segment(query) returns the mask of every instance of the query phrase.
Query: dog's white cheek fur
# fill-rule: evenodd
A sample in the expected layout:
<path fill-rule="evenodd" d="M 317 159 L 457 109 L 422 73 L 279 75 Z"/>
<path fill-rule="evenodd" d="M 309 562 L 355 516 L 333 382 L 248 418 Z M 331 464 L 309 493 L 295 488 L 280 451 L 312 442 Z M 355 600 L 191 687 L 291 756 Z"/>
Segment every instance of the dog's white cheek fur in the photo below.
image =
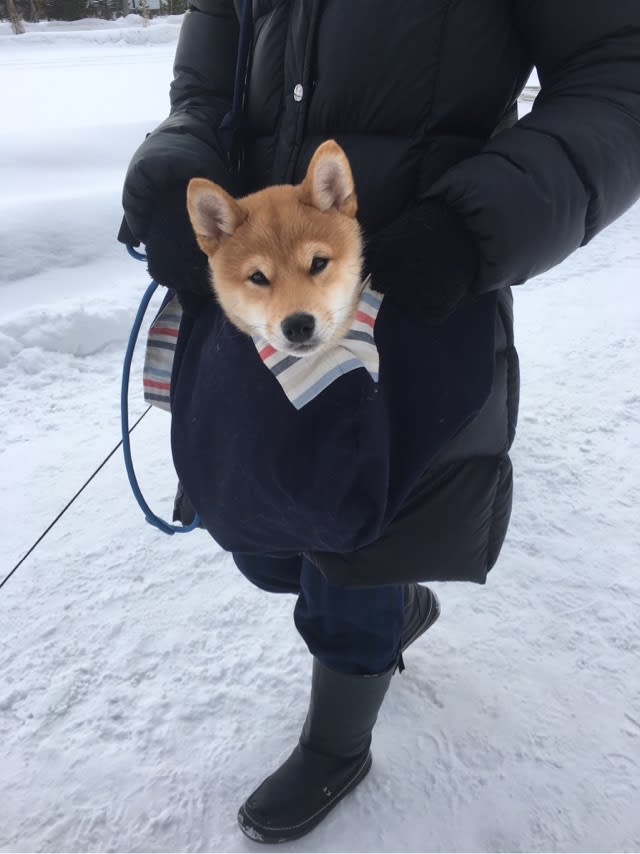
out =
<path fill-rule="evenodd" d="M 268 338 L 267 334 L 267 323 L 266 312 L 257 305 L 248 306 L 243 300 L 238 306 L 239 310 L 235 313 L 244 321 L 245 327 L 249 329 L 251 335 L 258 335 L 264 338 Z"/>
<path fill-rule="evenodd" d="M 347 331 L 357 307 L 360 288 L 360 270 L 355 266 L 345 266 L 341 279 L 345 283 L 342 287 L 334 288 L 327 307 L 327 320 L 322 331 L 323 344 L 333 343 L 334 336 L 343 336 Z"/>

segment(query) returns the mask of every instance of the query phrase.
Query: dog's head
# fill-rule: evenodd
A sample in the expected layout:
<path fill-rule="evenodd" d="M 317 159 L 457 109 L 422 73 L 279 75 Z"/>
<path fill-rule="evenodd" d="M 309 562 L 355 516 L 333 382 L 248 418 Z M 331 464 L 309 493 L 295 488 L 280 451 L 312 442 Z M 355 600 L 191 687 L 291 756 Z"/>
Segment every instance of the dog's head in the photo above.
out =
<path fill-rule="evenodd" d="M 349 327 L 357 306 L 360 289 L 362 258 L 362 240 L 356 217 L 357 203 L 351 170 L 344 152 L 334 141 L 327 141 L 316 150 L 302 184 L 274 186 L 235 201 L 218 185 L 204 179 L 192 179 L 188 186 L 187 207 L 199 246 L 208 255 L 213 286 L 220 304 L 231 322 L 244 332 L 263 337 L 276 349 L 300 356 L 316 353 L 342 338 Z"/>

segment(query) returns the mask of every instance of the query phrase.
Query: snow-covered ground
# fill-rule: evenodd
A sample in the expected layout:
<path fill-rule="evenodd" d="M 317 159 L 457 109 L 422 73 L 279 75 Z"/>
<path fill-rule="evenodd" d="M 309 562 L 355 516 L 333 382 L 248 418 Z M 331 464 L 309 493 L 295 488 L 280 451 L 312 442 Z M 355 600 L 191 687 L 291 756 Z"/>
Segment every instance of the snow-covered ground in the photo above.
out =
<path fill-rule="evenodd" d="M 292 847 L 299 851 L 632 850 L 640 848 L 640 312 L 640 205 L 559 269 L 518 290 L 516 307 L 523 378 L 521 418 L 515 451 L 516 501 L 509 539 L 487 587 L 437 585 L 444 606 L 441 621 L 407 654 L 407 673 L 395 679 L 375 730 L 373 773 L 317 831 Z M 0 850 L 256 851 L 236 828 L 235 813 L 246 794 L 291 748 L 305 713 L 310 660 L 290 620 L 294 601 L 253 590 L 205 533 L 167 538 L 145 524 L 132 499 L 119 455 L 112 460 L 0 593 Z M 0 84 L 4 121 L 0 130 L 0 481 L 3 490 L 0 576 L 9 570 L 119 438 L 118 377 L 128 327 L 147 276 L 115 243 L 122 175 L 139 140 L 165 115 L 177 24 L 164 20 L 144 30 L 132 19 L 122 25 L 42 26 L 17 39 L 0 27 Z M 165 413 L 152 411 L 135 432 L 134 450 L 144 487 L 157 509 L 169 514 L 174 485 Z M 144 409 L 140 394 L 132 394 L 133 416 Z"/>

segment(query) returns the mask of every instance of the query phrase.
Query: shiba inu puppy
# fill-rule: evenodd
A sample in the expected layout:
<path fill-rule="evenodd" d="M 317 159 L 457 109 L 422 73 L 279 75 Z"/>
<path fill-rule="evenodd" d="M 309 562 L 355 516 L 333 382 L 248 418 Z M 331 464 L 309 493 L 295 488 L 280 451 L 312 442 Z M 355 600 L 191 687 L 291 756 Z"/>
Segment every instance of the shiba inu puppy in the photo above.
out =
<path fill-rule="evenodd" d="M 335 344 L 345 335 L 355 314 L 361 289 L 362 239 L 356 217 L 357 203 L 352 173 L 346 155 L 335 141 L 327 141 L 316 150 L 303 181 L 298 185 L 274 186 L 236 200 L 213 182 L 197 178 L 190 181 L 187 194 L 188 212 L 199 246 L 208 256 L 213 287 L 220 305 L 231 322 L 243 332 L 266 339 L 275 349 L 299 356 L 314 354 Z"/>

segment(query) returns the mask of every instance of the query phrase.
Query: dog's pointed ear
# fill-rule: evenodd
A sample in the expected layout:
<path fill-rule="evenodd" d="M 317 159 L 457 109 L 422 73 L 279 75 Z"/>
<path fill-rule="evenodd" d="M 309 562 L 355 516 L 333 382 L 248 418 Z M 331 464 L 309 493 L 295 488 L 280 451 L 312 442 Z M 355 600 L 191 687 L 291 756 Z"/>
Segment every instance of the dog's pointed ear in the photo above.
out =
<path fill-rule="evenodd" d="M 308 168 L 305 178 L 300 186 L 301 200 L 304 204 L 311 205 L 324 212 L 334 209 L 350 217 L 355 217 L 357 210 L 357 201 L 352 173 L 349 162 L 343 150 L 334 140 L 328 140 L 315 151 Z"/>
<path fill-rule="evenodd" d="M 235 200 L 219 186 L 210 181 L 200 178 L 194 178 L 189 183 L 187 191 L 187 207 L 190 220 L 199 246 L 209 257 L 215 254 L 224 238 L 232 235 L 245 218 L 246 214 Z"/>

